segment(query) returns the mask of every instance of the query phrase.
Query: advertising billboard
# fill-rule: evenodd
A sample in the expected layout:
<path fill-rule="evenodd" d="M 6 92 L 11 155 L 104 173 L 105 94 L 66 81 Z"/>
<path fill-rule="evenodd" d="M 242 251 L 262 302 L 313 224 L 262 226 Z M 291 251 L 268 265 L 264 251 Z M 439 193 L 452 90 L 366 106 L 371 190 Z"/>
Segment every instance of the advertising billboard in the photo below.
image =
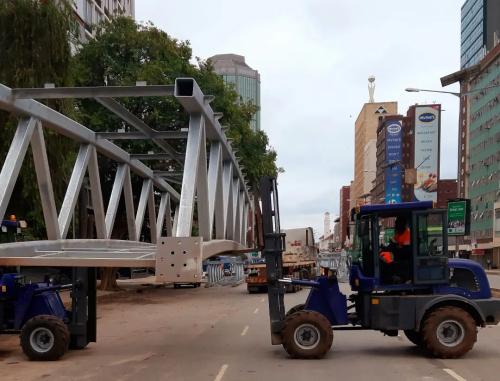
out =
<path fill-rule="evenodd" d="M 386 148 L 385 177 L 385 203 L 388 204 L 400 203 L 402 199 L 401 195 L 402 191 L 402 167 L 401 163 L 402 157 L 402 126 L 400 120 L 389 120 L 386 125 Z"/>
<path fill-rule="evenodd" d="M 470 213 L 470 200 L 464 199 L 459 199 L 461 200 L 448 201 L 448 235 L 457 236 L 463 236 L 469 234 L 470 221 L 469 217 Z"/>
<path fill-rule="evenodd" d="M 414 163 L 416 171 L 416 182 L 414 185 L 414 196 L 417 201 L 430 201 L 437 202 L 437 191 L 439 175 L 439 158 L 440 136 L 440 105 L 428 105 L 424 106 L 415 106 L 415 134 L 414 157 Z"/>

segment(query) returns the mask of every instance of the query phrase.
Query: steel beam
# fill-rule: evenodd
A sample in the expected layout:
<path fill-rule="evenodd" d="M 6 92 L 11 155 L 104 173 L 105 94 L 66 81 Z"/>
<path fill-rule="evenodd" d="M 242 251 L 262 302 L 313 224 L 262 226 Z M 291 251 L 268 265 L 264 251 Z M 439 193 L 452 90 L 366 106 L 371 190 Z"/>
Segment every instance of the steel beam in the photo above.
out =
<path fill-rule="evenodd" d="M 98 239 L 103 239 L 108 238 L 107 236 L 105 218 L 105 213 L 99 171 L 99 165 L 95 148 L 92 145 L 88 166 L 88 170 L 91 194 L 92 208 L 93 208 L 95 221 L 96 233 Z"/>
<path fill-rule="evenodd" d="M 224 225 L 225 235 L 227 239 L 233 239 L 233 229 L 234 225 L 233 212 L 233 203 L 232 194 L 233 180 L 232 163 L 228 162 L 224 162 L 223 167 L 223 203 L 224 207 L 223 211 L 224 215 Z"/>
<path fill-rule="evenodd" d="M 146 208 L 148 203 L 151 191 L 152 185 L 151 181 L 149 179 L 145 179 L 143 182 L 141 193 L 137 210 L 135 221 L 136 236 L 135 240 L 139 241 L 141 233 L 145 215 Z"/>
<path fill-rule="evenodd" d="M 239 242 L 239 236 L 240 228 L 239 221 L 240 223 L 239 212 L 240 208 L 239 207 L 240 182 L 239 182 L 238 178 L 233 178 L 232 200 L 233 206 L 233 228 L 232 239 L 237 242 Z"/>
<path fill-rule="evenodd" d="M 165 153 L 154 153 L 150 154 L 132 154 L 129 156 L 133 159 L 142 161 L 163 160 L 174 160 L 178 162 L 184 159 L 184 155 L 177 155 L 173 157 L 171 154 Z"/>
<path fill-rule="evenodd" d="M 65 196 L 59 215 L 58 220 L 62 239 L 66 238 L 66 237 L 74 211 L 80 192 L 81 187 L 92 152 L 93 148 L 90 144 L 85 144 L 80 146 L 79 152 L 75 162 L 73 170 L 66 192 Z"/>
<path fill-rule="evenodd" d="M 22 118 L 19 123 L 10 147 L 0 173 L 0 221 L 3 220 L 6 211 L 18 176 L 28 147 L 34 130 L 37 123 L 37 120 L 33 118 Z"/>
<path fill-rule="evenodd" d="M 244 192 L 240 191 L 239 198 L 239 218 L 238 233 L 238 242 L 242 243 L 243 239 L 243 225 L 245 204 Z"/>
<path fill-rule="evenodd" d="M 149 224 L 150 232 L 150 237 L 151 243 L 156 243 L 158 234 L 157 228 L 156 213 L 155 206 L 154 191 L 152 181 L 149 189 L 147 201 L 148 213 Z"/>
<path fill-rule="evenodd" d="M 58 221 L 57 209 L 56 207 L 50 170 L 42 126 L 38 121 L 31 139 L 31 145 L 34 161 L 35 170 L 44 217 L 45 226 L 48 240 L 53 240 L 61 239 Z"/>
<path fill-rule="evenodd" d="M 152 141 L 166 153 L 170 155 L 173 160 L 182 165 L 182 161 L 179 159 L 179 155 L 172 146 L 161 139 L 154 138 L 154 130 L 140 119 L 115 100 L 111 98 L 95 98 L 97 102 L 98 102 L 128 124 L 139 131 L 149 136 Z"/>
<path fill-rule="evenodd" d="M 199 173 L 200 155 L 201 145 L 205 143 L 204 127 L 205 129 L 204 119 L 201 114 L 190 114 L 189 131 L 186 150 L 186 155 L 179 208 L 179 213 L 175 237 L 191 237 L 192 221 L 193 217 L 195 196 L 197 187 L 197 177 Z M 206 169 L 205 174 L 206 177 Z"/>
<path fill-rule="evenodd" d="M 131 131 L 125 132 L 97 132 L 97 137 L 101 139 L 116 140 L 148 140 L 152 138 L 157 139 L 173 140 L 186 139 L 187 137 L 187 132 L 181 131 L 158 131 L 154 130 L 153 132 L 147 134 L 142 132 Z"/>
<path fill-rule="evenodd" d="M 113 186 L 108 205 L 105 219 L 106 231 L 106 238 L 110 240 L 114 225 L 123 188 L 125 180 L 127 168 L 125 164 L 120 164 L 117 169 Z"/>
<path fill-rule="evenodd" d="M 158 212 L 157 221 L 156 226 L 157 224 L 157 240 L 162 236 L 164 222 L 166 222 L 166 230 L 167 236 L 172 236 L 172 231 L 171 212 L 170 197 L 168 193 L 162 193 Z"/>
<path fill-rule="evenodd" d="M 138 234 L 137 234 L 135 222 L 135 213 L 134 208 L 133 193 L 131 181 L 131 176 L 129 166 L 124 164 L 125 168 L 125 174 L 123 192 L 125 204 L 129 240 L 137 241 Z"/>
<path fill-rule="evenodd" d="M 250 211 L 249 204 L 247 203 L 245 203 L 244 211 L 243 216 L 242 232 L 241 243 L 243 246 L 247 246 L 247 237 L 248 225 L 249 209 Z"/>
<path fill-rule="evenodd" d="M 172 236 L 176 236 L 177 229 L 179 216 L 179 205 L 177 205 L 175 209 L 174 214 L 172 230 Z"/>
<path fill-rule="evenodd" d="M 107 157 L 120 163 L 124 163 L 128 164 L 133 172 L 142 177 L 152 179 L 160 190 L 169 192 L 175 201 L 179 200 L 179 194 L 162 179 L 154 177 L 153 171 L 138 160 L 132 160 L 127 152 L 106 139 L 98 139 L 95 133 L 81 124 L 34 100 L 30 99 L 17 99 L 13 97 L 12 90 L 5 86 L 0 84 L 0 108 L 17 114 L 29 115 L 36 119 L 40 120 L 44 126 L 53 130 L 60 134 L 80 143 L 86 143 L 95 145 L 97 151 Z"/>
<path fill-rule="evenodd" d="M 150 86 L 111 86 L 89 87 L 65 87 L 43 88 L 18 88 L 12 89 L 13 96 L 18 99 L 53 99 L 76 98 L 80 99 L 89 98 L 104 98 L 127 97 L 169 96 L 172 96 L 174 92 L 174 85 L 152 85 Z"/>
<path fill-rule="evenodd" d="M 196 182 L 197 206 L 198 223 L 199 231 L 199 235 L 202 236 L 205 241 L 209 241 L 212 237 L 211 224 L 209 209 L 209 196 L 207 172 L 207 156 L 206 147 L 205 130 L 203 128 L 201 142 L 200 140 L 198 170 Z"/>
<path fill-rule="evenodd" d="M 212 142 L 210 149 L 210 154 L 208 178 L 209 192 L 209 204 L 210 232 L 213 233 L 213 225 L 215 222 L 216 233 L 215 235 L 217 239 L 224 239 L 224 209 L 223 200 L 222 179 L 223 175 L 222 164 L 222 150 L 221 143 L 217 142 Z"/>

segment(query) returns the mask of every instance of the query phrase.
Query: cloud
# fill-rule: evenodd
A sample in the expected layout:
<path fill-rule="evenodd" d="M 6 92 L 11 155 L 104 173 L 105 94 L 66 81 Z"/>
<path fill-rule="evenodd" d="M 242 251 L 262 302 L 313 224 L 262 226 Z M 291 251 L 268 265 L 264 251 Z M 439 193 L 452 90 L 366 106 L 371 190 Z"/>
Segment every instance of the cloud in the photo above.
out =
<path fill-rule="evenodd" d="M 460 40 L 460 4 L 455 0 L 423 0 L 416 2 L 393 0 L 370 1 L 366 0 L 337 1 L 325 0 L 253 1 L 250 6 L 228 0 L 166 2 L 162 0 L 141 0 L 136 3 L 136 19 L 145 21 L 150 20 L 175 38 L 191 41 L 194 55 L 204 58 L 221 53 L 237 53 L 245 56 L 248 64 L 261 73 L 261 117 L 263 129 L 269 134 L 271 145 L 278 151 L 278 164 L 287 171 L 279 178 L 282 225 L 286 227 L 313 226 L 321 235 L 325 210 L 338 215 L 340 186 L 349 184 L 353 176 L 354 148 L 354 122 L 368 96 L 367 77 L 372 74 L 376 76 L 375 101 L 398 101 L 399 112 L 404 114 L 409 106 L 415 103 L 439 102 L 443 104 L 441 171 L 443 178 L 456 177 L 457 153 L 458 97 L 427 93 L 405 93 L 405 87 L 441 89 L 439 78 L 459 69 Z"/>

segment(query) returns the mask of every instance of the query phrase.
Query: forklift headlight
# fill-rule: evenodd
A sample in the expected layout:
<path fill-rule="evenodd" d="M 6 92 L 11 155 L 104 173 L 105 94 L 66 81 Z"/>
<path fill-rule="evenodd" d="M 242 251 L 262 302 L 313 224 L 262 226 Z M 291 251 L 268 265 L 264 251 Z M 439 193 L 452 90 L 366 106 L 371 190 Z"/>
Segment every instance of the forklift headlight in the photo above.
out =
<path fill-rule="evenodd" d="M 355 278 L 354 281 L 355 286 L 358 287 L 359 287 L 360 283 L 358 278 Z"/>
<path fill-rule="evenodd" d="M 1 291 L 2 293 L 6 293 L 7 291 L 7 286 L 3 285 L 1 287 Z"/>

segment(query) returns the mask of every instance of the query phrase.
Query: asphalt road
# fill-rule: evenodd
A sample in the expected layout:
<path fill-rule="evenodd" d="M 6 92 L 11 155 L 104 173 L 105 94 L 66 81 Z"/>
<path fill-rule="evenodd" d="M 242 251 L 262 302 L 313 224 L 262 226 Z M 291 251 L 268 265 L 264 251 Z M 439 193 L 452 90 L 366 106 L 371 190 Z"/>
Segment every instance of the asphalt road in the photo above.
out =
<path fill-rule="evenodd" d="M 72 351 L 58 362 L 44 363 L 27 361 L 20 350 L 17 337 L 0 337 L 0 380 L 199 380 L 203 381 L 298 380 L 427 380 L 499 380 L 500 338 L 500 326 L 482 329 L 475 347 L 465 358 L 457 360 L 437 360 L 426 357 L 404 337 L 388 337 L 376 332 L 367 331 L 349 332 L 335 332 L 333 348 L 323 360 L 291 360 L 280 346 L 271 346 L 267 310 L 267 296 L 263 294 L 248 295 L 244 285 L 236 287 L 225 287 L 205 289 L 147 289 L 141 293 L 131 292 L 112 295 L 99 303 L 98 342 L 81 351 Z M 304 290 L 296 294 L 287 294 L 286 300 L 288 307 L 304 301 L 308 293 Z"/>

